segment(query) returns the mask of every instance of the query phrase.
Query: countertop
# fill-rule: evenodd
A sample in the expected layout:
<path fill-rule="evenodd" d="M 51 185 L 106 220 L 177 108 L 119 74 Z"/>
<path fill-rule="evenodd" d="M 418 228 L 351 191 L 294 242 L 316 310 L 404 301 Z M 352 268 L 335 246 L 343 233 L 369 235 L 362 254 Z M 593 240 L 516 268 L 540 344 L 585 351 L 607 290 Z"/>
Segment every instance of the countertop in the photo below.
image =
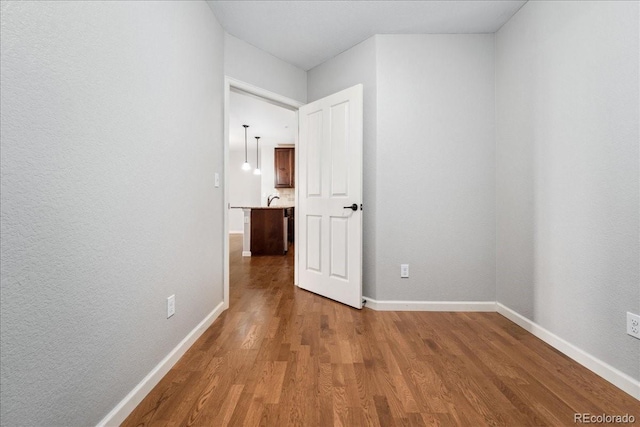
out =
<path fill-rule="evenodd" d="M 281 205 L 277 205 L 275 206 L 268 206 L 270 207 L 262 206 L 232 206 L 229 208 L 234 209 L 284 209 L 293 208 L 296 206 L 292 205 L 283 206 Z"/>

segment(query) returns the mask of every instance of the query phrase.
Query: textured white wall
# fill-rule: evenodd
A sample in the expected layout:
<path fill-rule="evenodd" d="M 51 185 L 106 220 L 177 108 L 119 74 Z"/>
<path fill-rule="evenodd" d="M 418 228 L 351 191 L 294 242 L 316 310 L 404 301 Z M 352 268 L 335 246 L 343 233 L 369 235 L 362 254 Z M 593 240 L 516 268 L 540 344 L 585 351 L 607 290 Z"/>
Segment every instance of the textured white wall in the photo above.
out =
<path fill-rule="evenodd" d="M 376 72 L 376 37 L 372 37 L 315 68 L 308 71 L 308 97 L 311 102 L 360 83 L 363 84 L 364 119 L 363 130 L 363 202 L 364 206 L 363 217 L 363 294 L 372 298 L 376 298 L 376 212 L 377 208 L 376 201 L 376 93 L 377 89 Z"/>
<path fill-rule="evenodd" d="M 491 301 L 495 299 L 495 237 L 494 91 L 493 35 L 423 35 L 389 36 L 380 35 L 371 38 L 308 72 L 308 98 L 314 100 L 358 83 L 364 83 L 364 228 L 363 291 L 365 296 L 381 300 L 448 300 Z M 399 264 L 404 262 L 411 264 L 411 279 L 399 279 Z"/>
<path fill-rule="evenodd" d="M 528 2 L 496 35 L 497 131 L 497 300 L 583 350 L 635 378 L 640 380 L 640 341 L 625 335 L 625 311 L 640 312 L 639 149 L 639 2 L 569 2 Z"/>
<path fill-rule="evenodd" d="M 229 153 L 229 202 L 231 206 L 260 206 L 261 176 L 253 175 L 253 170 L 245 171 L 240 169 L 245 159 L 244 150 L 231 150 Z M 229 232 L 242 232 L 244 228 L 243 211 L 240 209 L 231 209 L 229 212 Z M 252 157 L 248 158 L 255 169 L 255 151 Z"/>
<path fill-rule="evenodd" d="M 225 75 L 300 102 L 305 103 L 307 99 L 307 72 L 273 56 L 235 37 L 225 33 Z"/>
<path fill-rule="evenodd" d="M 378 37 L 378 173 L 377 182 L 378 214 L 377 239 L 378 300 L 456 301 L 495 301 L 495 170 L 494 147 L 494 37 L 490 35 L 387 35 Z M 410 279 L 400 279 L 400 263 L 409 263 L 411 275 Z"/>
<path fill-rule="evenodd" d="M 213 171 L 222 171 L 223 135 L 223 32 L 205 2 L 2 2 L 1 38 L 1 289 L 1 419 L 3 425 L 95 425 L 222 300 L 222 188 L 214 188 Z M 166 320 L 166 297 L 176 293 L 176 316 Z"/>
<path fill-rule="evenodd" d="M 274 151 L 273 147 L 267 146 L 262 146 L 260 152 L 260 163 L 262 175 L 261 176 L 261 182 L 260 205 L 265 206 L 267 205 L 267 197 L 277 192 L 274 186 L 275 182 L 274 157 Z"/>

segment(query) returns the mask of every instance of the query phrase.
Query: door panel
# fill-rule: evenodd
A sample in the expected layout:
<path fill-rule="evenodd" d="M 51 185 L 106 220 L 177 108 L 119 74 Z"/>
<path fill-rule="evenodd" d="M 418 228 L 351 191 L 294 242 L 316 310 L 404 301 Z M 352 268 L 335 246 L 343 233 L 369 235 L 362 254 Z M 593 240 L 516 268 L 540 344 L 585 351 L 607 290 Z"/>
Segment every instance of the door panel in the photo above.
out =
<path fill-rule="evenodd" d="M 306 215 L 307 222 L 306 249 L 307 270 L 317 272 L 321 272 L 321 242 L 322 220 L 321 216 Z"/>
<path fill-rule="evenodd" d="M 300 265 L 298 283 L 300 287 L 357 308 L 362 308 L 362 210 L 344 209 L 354 204 L 361 207 L 362 199 L 362 85 L 358 85 L 302 107 L 299 113 L 299 148 L 300 188 L 298 206 L 300 225 L 299 235 Z"/>
<path fill-rule="evenodd" d="M 342 103 L 330 108 L 331 135 L 330 137 L 331 145 L 331 192 L 332 196 L 348 196 L 348 182 L 349 158 L 348 154 L 349 144 L 349 124 L 348 119 L 349 107 L 349 103 Z"/>
<path fill-rule="evenodd" d="M 303 159 L 306 170 L 306 197 L 320 197 L 322 190 L 322 171 L 321 167 L 322 153 L 321 147 L 323 126 L 322 128 L 322 110 L 311 112 L 307 117 L 308 122 L 306 136 L 306 155 Z"/>
<path fill-rule="evenodd" d="M 341 217 L 330 217 L 331 231 L 331 235 L 330 250 L 331 254 L 330 275 L 333 277 L 348 280 L 348 264 L 347 260 L 348 254 L 348 219 Z"/>

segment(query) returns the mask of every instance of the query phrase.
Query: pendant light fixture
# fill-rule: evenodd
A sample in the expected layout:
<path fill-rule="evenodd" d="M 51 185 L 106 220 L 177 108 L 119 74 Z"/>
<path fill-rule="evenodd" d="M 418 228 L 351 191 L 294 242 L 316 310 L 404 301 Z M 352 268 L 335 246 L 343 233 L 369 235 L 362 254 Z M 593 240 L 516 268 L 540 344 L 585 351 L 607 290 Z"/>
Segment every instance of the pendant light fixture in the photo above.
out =
<path fill-rule="evenodd" d="M 243 170 L 247 171 L 251 169 L 251 167 L 249 163 L 248 164 L 247 151 L 247 128 L 250 126 L 246 125 L 243 125 L 245 132 L 245 161 L 243 165 L 242 166 L 242 170 Z"/>
<path fill-rule="evenodd" d="M 254 169 L 254 174 L 257 175 L 261 175 L 261 171 L 259 167 L 259 153 L 258 144 L 260 137 L 258 136 L 256 136 L 256 154 L 257 160 L 256 158 L 257 165 L 255 171 Z"/>

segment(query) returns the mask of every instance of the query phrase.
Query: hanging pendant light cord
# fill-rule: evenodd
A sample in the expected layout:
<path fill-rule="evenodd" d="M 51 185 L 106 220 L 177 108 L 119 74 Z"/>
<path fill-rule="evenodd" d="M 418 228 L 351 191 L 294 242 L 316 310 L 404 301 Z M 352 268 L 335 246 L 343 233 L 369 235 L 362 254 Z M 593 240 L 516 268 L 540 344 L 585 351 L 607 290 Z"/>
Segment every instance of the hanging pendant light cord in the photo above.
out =
<path fill-rule="evenodd" d="M 256 136 L 256 169 L 254 170 L 254 174 L 257 175 L 261 175 L 259 160 L 259 149 L 258 144 L 260 137 L 258 136 Z"/>
<path fill-rule="evenodd" d="M 260 137 L 258 136 L 254 138 L 256 138 L 256 151 L 257 159 L 256 158 L 257 165 L 256 167 L 259 171 L 259 153 L 258 144 Z"/>
<path fill-rule="evenodd" d="M 245 163 L 248 163 L 247 150 L 247 128 L 250 126 L 246 125 L 243 125 L 245 132 Z"/>

